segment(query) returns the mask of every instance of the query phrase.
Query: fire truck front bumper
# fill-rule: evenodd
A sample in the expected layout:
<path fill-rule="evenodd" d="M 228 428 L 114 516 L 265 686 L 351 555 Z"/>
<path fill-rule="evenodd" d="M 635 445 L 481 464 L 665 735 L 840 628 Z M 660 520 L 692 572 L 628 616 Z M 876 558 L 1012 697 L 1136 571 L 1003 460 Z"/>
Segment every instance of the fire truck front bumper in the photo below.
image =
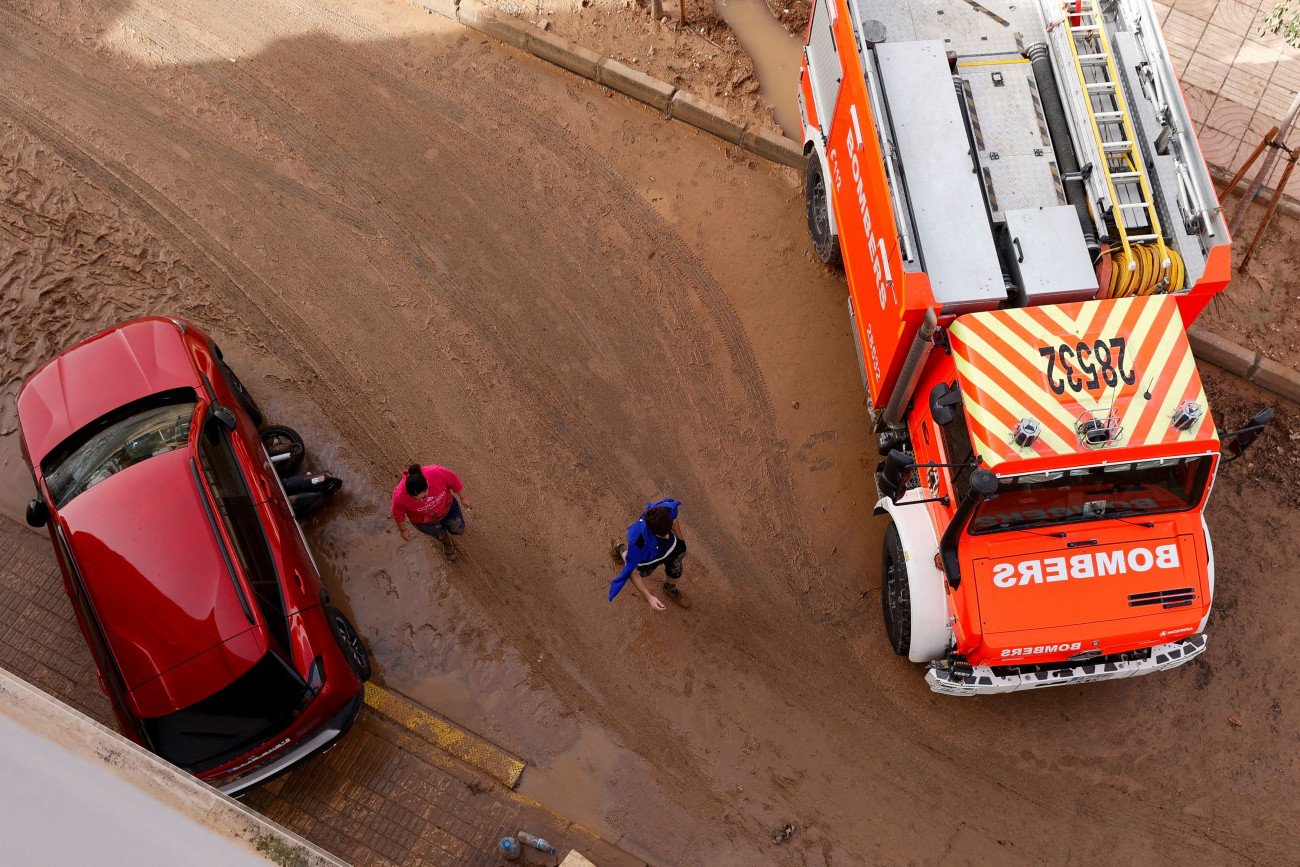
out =
<path fill-rule="evenodd" d="M 963 678 L 952 676 L 942 662 L 931 663 L 924 678 L 933 691 L 949 695 L 970 696 L 1002 693 L 1139 676 L 1180 666 L 1205 651 L 1207 639 L 1203 633 L 1167 644 L 1152 647 L 1148 658 L 1122 661 L 1082 663 L 1076 666 L 1037 670 L 1025 673 L 1005 674 L 991 667 L 975 666 L 972 673 Z"/>

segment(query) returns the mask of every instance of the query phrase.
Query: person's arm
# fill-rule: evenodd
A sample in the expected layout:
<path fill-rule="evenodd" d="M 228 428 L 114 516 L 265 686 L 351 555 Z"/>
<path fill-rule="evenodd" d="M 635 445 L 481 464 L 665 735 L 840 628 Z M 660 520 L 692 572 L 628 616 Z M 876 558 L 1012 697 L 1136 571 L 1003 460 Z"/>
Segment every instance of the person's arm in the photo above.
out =
<path fill-rule="evenodd" d="M 473 507 L 466 495 L 463 482 L 456 473 L 443 467 L 438 467 L 437 469 L 444 482 L 453 493 L 457 495 L 463 507 L 473 510 Z"/>
<path fill-rule="evenodd" d="M 675 536 L 680 539 L 684 539 L 681 530 L 679 518 L 674 518 L 672 524 L 672 531 Z"/>
<path fill-rule="evenodd" d="M 629 578 L 636 589 L 646 600 L 650 605 L 653 610 L 662 611 L 666 609 L 665 604 L 660 600 L 649 592 L 642 578 L 639 573 L 634 571 Z"/>
<path fill-rule="evenodd" d="M 390 513 L 396 524 L 402 539 L 407 542 L 411 538 L 405 522 L 405 510 L 400 501 L 399 494 L 401 488 L 399 482 L 399 487 L 394 490 Z"/>

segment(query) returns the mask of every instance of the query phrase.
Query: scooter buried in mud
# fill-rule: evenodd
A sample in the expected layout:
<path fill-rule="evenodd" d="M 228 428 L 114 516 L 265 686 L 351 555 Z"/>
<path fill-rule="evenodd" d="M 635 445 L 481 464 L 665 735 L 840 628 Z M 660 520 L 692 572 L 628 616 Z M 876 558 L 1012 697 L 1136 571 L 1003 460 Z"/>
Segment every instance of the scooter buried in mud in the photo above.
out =
<path fill-rule="evenodd" d="M 260 438 L 288 496 L 296 520 L 303 521 L 322 507 L 343 488 L 342 480 L 325 472 L 296 472 L 302 465 L 305 455 L 304 441 L 296 431 L 284 425 L 271 425 L 260 430 Z"/>

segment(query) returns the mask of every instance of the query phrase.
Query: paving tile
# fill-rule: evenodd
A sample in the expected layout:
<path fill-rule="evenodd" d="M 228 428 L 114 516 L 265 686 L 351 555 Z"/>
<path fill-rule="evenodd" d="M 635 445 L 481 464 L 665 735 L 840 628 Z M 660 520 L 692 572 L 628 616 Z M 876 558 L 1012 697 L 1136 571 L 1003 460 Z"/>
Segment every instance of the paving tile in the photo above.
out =
<path fill-rule="evenodd" d="M 1229 65 L 1234 62 L 1238 51 L 1245 39 L 1245 31 L 1234 32 L 1211 23 L 1204 30 L 1196 49 L 1198 54 L 1203 54 Z"/>
<path fill-rule="evenodd" d="M 1265 89 L 1258 108 L 1259 112 L 1275 121 L 1280 120 L 1288 109 L 1296 95 L 1296 90 L 1271 81 Z"/>
<path fill-rule="evenodd" d="M 1221 168 L 1227 168 L 1231 166 L 1242 141 L 1240 135 L 1232 135 L 1221 131 L 1206 127 L 1198 137 L 1203 155 L 1207 164 Z"/>
<path fill-rule="evenodd" d="M 1243 37 L 1248 37 L 1251 31 L 1254 20 L 1259 10 L 1255 5 L 1237 0 L 1220 0 L 1209 21 L 1210 25 Z"/>
<path fill-rule="evenodd" d="M 1240 66 L 1232 66 L 1229 71 L 1220 90 L 1220 99 L 1228 101 L 1244 110 L 1249 115 L 1253 115 L 1259 103 L 1267 84 L 1267 78 L 1261 78 Z"/>
<path fill-rule="evenodd" d="M 1195 49 L 1208 23 L 1206 19 L 1198 18 L 1183 11 L 1179 6 L 1175 6 L 1162 24 L 1162 28 L 1166 42 L 1172 50 L 1174 44 L 1191 50 Z"/>
<path fill-rule="evenodd" d="M 1176 73 L 1182 86 L 1187 85 L 1183 80 L 1184 73 L 1194 53 L 1194 49 L 1190 48 L 1170 42 L 1167 46 Z"/>
<path fill-rule="evenodd" d="M 1210 115 L 1212 107 L 1217 98 L 1216 94 L 1190 84 L 1184 84 L 1181 88 L 1188 113 L 1198 133 Z"/>
<path fill-rule="evenodd" d="M 1199 18 L 1204 21 L 1209 21 L 1219 0 L 1174 0 L 1173 6 L 1176 11 Z"/>
<path fill-rule="evenodd" d="M 1172 8 L 1172 6 L 1161 3 L 1154 3 L 1153 5 L 1157 15 L 1158 22 L 1163 26 L 1164 22 Z"/>
<path fill-rule="evenodd" d="M 1182 74 L 1180 80 L 1213 92 L 1219 93 L 1229 70 L 1230 65 L 1208 55 L 1203 54 L 1198 50 L 1193 55 Z"/>

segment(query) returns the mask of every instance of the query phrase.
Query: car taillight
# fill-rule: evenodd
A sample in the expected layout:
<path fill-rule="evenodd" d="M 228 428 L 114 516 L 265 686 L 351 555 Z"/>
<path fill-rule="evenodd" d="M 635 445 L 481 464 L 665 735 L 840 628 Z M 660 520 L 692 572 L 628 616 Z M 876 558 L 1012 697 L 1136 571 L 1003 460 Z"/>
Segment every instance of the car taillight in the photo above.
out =
<path fill-rule="evenodd" d="M 326 676 L 322 656 L 317 656 L 313 661 L 308 674 L 307 687 L 294 711 L 295 715 L 302 712 L 321 691 L 326 681 Z"/>

